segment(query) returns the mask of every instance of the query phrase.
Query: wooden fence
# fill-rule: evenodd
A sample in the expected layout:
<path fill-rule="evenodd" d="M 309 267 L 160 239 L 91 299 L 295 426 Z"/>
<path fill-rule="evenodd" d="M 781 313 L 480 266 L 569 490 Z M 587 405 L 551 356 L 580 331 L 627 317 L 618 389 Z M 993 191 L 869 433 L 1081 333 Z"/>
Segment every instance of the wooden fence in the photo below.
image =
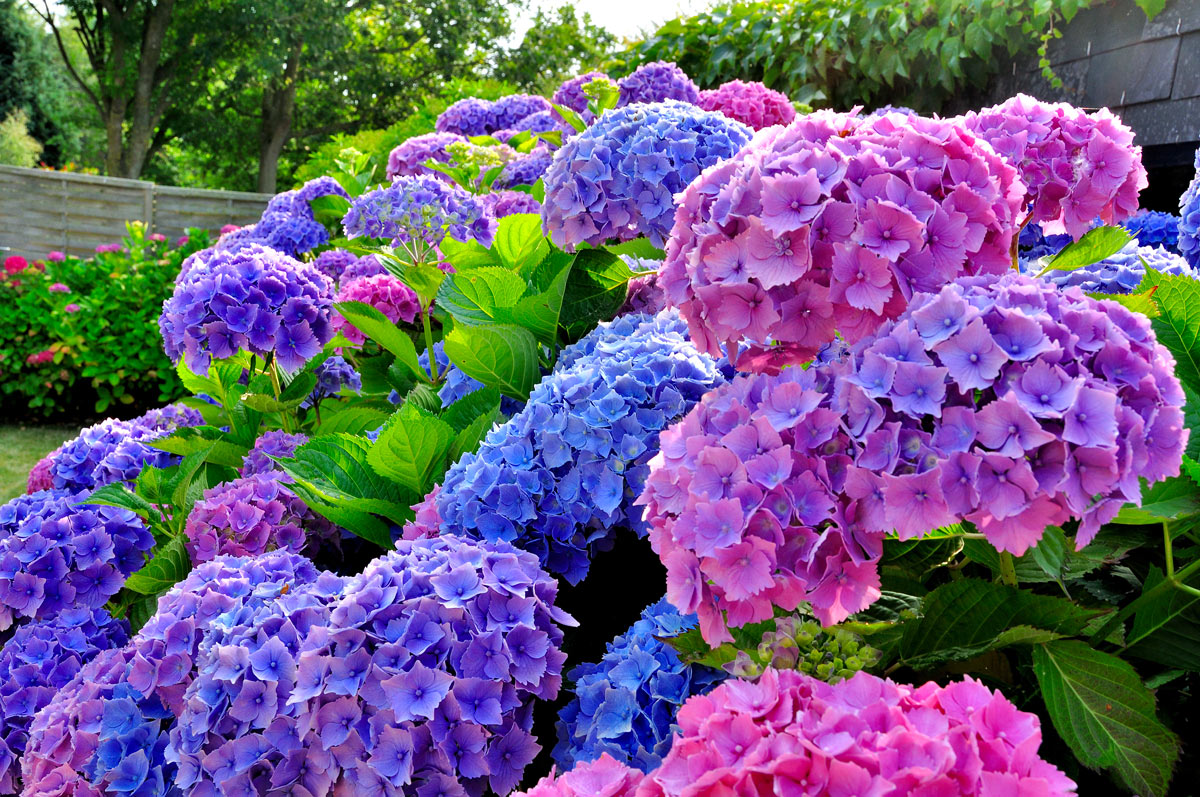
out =
<path fill-rule="evenodd" d="M 0 259 L 13 253 L 30 258 L 44 258 L 48 251 L 56 250 L 81 257 L 93 253 L 97 245 L 119 241 L 125 233 L 125 222 L 135 220 L 146 222 L 150 232 L 160 233 L 173 240 L 190 227 L 207 229 L 215 233 L 226 224 L 246 225 L 257 220 L 271 196 L 266 194 L 169 187 L 143 181 L 4 166 L 0 164 Z"/>

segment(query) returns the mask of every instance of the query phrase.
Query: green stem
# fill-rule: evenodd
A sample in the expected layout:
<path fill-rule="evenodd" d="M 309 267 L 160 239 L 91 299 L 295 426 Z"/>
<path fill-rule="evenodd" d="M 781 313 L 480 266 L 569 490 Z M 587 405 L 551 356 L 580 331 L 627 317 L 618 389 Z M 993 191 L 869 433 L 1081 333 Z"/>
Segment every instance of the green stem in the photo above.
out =
<path fill-rule="evenodd" d="M 423 308 L 421 312 L 426 346 L 429 359 L 429 367 L 431 379 L 435 384 L 438 378 L 438 371 L 436 359 L 434 351 L 433 337 L 430 322 L 430 315 L 429 308 Z"/>
<path fill-rule="evenodd" d="M 1164 537 L 1164 545 L 1166 565 L 1166 572 L 1168 577 L 1174 576 L 1174 567 L 1173 556 L 1172 539 L 1170 534 L 1168 522 L 1164 520 L 1162 524 Z"/>
<path fill-rule="evenodd" d="M 1200 559 L 1194 561 L 1174 575 L 1170 575 L 1123 608 L 1099 629 L 1090 636 L 1091 640 L 1100 641 L 1106 638 L 1115 627 L 1137 611 L 1143 603 L 1170 589 L 1181 589 L 1191 595 L 1195 589 L 1184 583 L 1188 578 L 1200 570 Z"/>
<path fill-rule="evenodd" d="M 270 363 L 269 374 L 271 381 L 274 394 L 276 401 L 281 401 L 282 388 L 277 365 L 273 358 Z M 280 414 L 282 425 L 286 433 L 292 433 L 290 414 L 285 411 L 281 411 Z"/>
<path fill-rule="evenodd" d="M 1000 551 L 999 556 L 1000 574 L 1002 583 L 1014 587 L 1018 585 L 1018 581 L 1015 568 L 1015 563 L 1011 553 L 1004 551 Z"/>

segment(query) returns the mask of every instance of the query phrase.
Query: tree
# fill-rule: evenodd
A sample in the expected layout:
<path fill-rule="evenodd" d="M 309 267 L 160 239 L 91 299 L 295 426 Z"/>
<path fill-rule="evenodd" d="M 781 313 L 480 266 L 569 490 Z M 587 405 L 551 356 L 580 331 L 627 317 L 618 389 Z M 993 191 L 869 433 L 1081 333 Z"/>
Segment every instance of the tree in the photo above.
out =
<path fill-rule="evenodd" d="M 579 16 L 571 5 L 563 5 L 551 13 L 539 8 L 531 26 L 523 37 L 519 46 L 504 53 L 496 69 L 496 76 L 519 85 L 529 91 L 551 94 L 564 79 L 598 67 L 606 59 L 616 45 L 616 38 L 607 30 L 593 23 L 589 14 L 585 13 Z"/>

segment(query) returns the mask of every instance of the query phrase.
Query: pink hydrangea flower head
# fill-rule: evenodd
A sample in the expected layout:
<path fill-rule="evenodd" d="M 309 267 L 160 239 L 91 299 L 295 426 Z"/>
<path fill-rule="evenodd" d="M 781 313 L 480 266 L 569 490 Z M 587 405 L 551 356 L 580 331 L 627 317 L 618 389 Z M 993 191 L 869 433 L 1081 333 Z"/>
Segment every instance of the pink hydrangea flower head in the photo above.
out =
<path fill-rule="evenodd" d="M 48 290 L 52 293 L 71 293 L 71 289 L 63 283 L 59 282 L 55 282 L 49 286 Z"/>
<path fill-rule="evenodd" d="M 615 759 L 607 753 L 602 753 L 596 760 L 579 764 L 569 771 L 558 775 L 554 770 L 529 790 L 517 793 L 513 797 L 634 797 L 645 776 L 641 771 Z"/>
<path fill-rule="evenodd" d="M 153 233 L 148 236 L 148 240 L 155 242 L 164 242 L 167 240 L 166 236 L 160 233 Z"/>
<path fill-rule="evenodd" d="M 219 235 L 224 235 L 234 231 L 240 229 L 240 226 L 235 224 L 226 224 L 221 227 L 219 231 Z"/>
<path fill-rule="evenodd" d="M 28 355 L 26 358 L 26 364 L 39 365 L 53 360 L 55 353 L 53 349 L 47 349 Z"/>
<path fill-rule="evenodd" d="M 797 118 L 790 126 L 763 129 L 735 157 L 710 167 L 682 193 L 660 278 L 670 303 L 681 308 L 699 348 L 719 356 L 723 347 L 743 370 L 806 361 L 838 333 L 854 342 L 901 313 L 913 293 L 936 289 L 963 274 L 999 273 L 1011 266 L 1010 248 L 1024 191 L 1014 169 L 955 122 L 892 114 L 861 120 L 851 114 L 820 112 Z"/>
<path fill-rule="evenodd" d="M 207 562 L 221 556 L 255 556 L 277 549 L 301 553 L 309 536 L 318 548 L 321 538 L 331 536 L 331 523 L 313 514 L 285 484 L 290 481 L 282 473 L 270 472 L 243 477 L 219 484 L 205 491 L 203 499 L 197 502 L 188 518 L 185 530 L 188 554 L 193 563 Z"/>
<path fill-rule="evenodd" d="M 81 309 L 80 305 L 73 303 L 68 303 L 63 309 L 65 313 L 72 314 L 80 311 Z"/>
<path fill-rule="evenodd" d="M 784 94 L 770 89 L 762 83 L 734 80 L 723 84 L 716 89 L 700 91 L 698 105 L 706 110 L 720 112 L 757 130 L 774 125 L 789 124 L 796 116 L 795 108 Z"/>
<path fill-rule="evenodd" d="M 27 485 L 27 493 L 31 494 L 37 492 L 54 488 L 52 469 L 52 459 L 57 452 L 57 450 L 48 454 L 37 462 L 28 474 Z"/>
<path fill-rule="evenodd" d="M 187 244 L 189 240 L 189 236 L 184 235 L 175 240 L 175 247 L 182 247 Z M 231 226 L 230 224 L 225 226 Z"/>
<path fill-rule="evenodd" d="M 368 304 L 381 312 L 394 323 L 412 323 L 420 312 L 420 303 L 416 293 L 390 272 L 356 279 L 341 286 L 335 298 L 335 303 L 354 301 Z M 365 336 L 339 313 L 334 312 L 333 329 L 341 332 L 354 343 L 361 344 L 365 341 Z"/>
<path fill-rule="evenodd" d="M 1026 201 L 1031 222 L 1039 222 L 1049 232 L 1066 232 L 1077 239 L 1090 229 L 1095 218 L 1111 225 L 1133 215 L 1138 209 L 1138 193 L 1149 184 L 1140 146 L 1134 145 L 1134 132 L 1106 108 L 1091 113 L 1065 103 L 1047 103 L 1021 93 L 1001 104 L 962 116 L 961 123 L 1018 169 L 1027 189 Z"/>
<path fill-rule="evenodd" d="M 403 527 L 402 538 L 408 540 L 413 540 L 439 536 L 442 520 L 437 505 L 437 499 L 441 489 L 441 485 L 437 485 L 418 503 L 412 506 L 415 513 L 413 520 L 407 522 Z"/>
<path fill-rule="evenodd" d="M 62 262 L 67 258 L 63 252 L 56 250 L 47 253 L 47 260 L 51 262 Z"/>
<path fill-rule="evenodd" d="M 27 260 L 23 257 L 16 255 L 5 257 L 4 264 L 4 270 L 10 275 L 18 273 L 26 269 L 29 265 Z"/>

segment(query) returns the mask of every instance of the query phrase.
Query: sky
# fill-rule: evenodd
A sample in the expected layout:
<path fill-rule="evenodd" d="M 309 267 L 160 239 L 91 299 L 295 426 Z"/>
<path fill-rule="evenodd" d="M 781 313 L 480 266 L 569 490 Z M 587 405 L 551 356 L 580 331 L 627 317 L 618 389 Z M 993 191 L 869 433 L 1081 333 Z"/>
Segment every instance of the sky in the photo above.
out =
<path fill-rule="evenodd" d="M 608 29 L 619 38 L 638 38 L 641 33 L 652 31 L 664 22 L 680 15 L 694 13 L 712 5 L 714 0 L 575 0 L 571 3 L 578 11 L 589 13 L 594 22 Z M 533 10 L 516 21 L 514 35 L 518 42 L 529 24 L 529 19 Z M 552 10 L 562 4 L 562 0 L 537 0 L 530 6 Z"/>

